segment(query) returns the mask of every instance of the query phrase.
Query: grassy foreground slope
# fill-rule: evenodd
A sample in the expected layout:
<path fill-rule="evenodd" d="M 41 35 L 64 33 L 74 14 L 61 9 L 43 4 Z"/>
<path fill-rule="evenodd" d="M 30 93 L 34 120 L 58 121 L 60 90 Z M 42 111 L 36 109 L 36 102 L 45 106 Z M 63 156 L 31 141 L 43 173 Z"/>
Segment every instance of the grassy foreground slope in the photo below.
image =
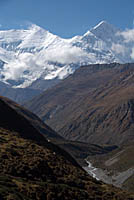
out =
<path fill-rule="evenodd" d="M 57 146 L 47 141 L 43 135 L 34 127 L 31 125 L 30 121 L 20 114 L 14 110 L 12 106 L 7 103 L 6 99 L 0 98 L 0 164 L 0 199 L 17 200 L 23 199 L 30 200 L 45 200 L 43 199 L 50 200 L 73 200 L 86 200 L 101 199 L 108 200 L 106 199 L 121 200 L 127 199 L 131 200 L 134 199 L 134 196 L 113 186 L 104 184 L 101 182 L 94 179 L 87 175 L 87 174 L 67 152 L 61 149 Z"/>

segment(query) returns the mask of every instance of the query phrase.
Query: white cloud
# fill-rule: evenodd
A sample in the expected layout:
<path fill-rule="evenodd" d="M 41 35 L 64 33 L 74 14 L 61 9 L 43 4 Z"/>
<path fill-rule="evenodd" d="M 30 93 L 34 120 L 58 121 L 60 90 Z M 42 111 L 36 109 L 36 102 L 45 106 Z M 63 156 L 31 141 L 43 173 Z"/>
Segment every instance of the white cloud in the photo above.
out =
<path fill-rule="evenodd" d="M 118 32 L 117 35 L 122 36 L 122 43 L 121 45 L 113 45 L 113 48 L 115 51 L 116 52 L 118 53 L 119 52 L 123 54 L 124 56 L 128 54 L 129 54 L 130 58 L 133 59 L 134 59 L 134 29 L 126 29 L 128 30 Z M 116 47 L 116 46 L 117 46 L 117 50 Z"/>
<path fill-rule="evenodd" d="M 126 31 L 118 32 L 117 35 L 119 35 L 123 37 L 125 42 L 127 43 L 130 42 L 134 42 L 134 29 L 127 29 Z"/>
<path fill-rule="evenodd" d="M 57 47 L 59 48 L 52 49 L 45 51 L 41 52 L 41 54 L 39 54 L 39 57 L 41 57 L 46 61 L 57 62 L 63 64 L 69 64 L 75 62 L 80 62 L 84 55 L 85 57 L 86 55 L 86 53 L 82 50 L 79 48 L 77 47 L 67 46 L 63 48 Z M 40 60 L 42 59 L 37 59 Z"/>
<path fill-rule="evenodd" d="M 20 57 L 19 55 L 18 59 L 15 60 L 10 62 L 10 64 L 6 64 L 4 65 L 4 69 L 2 73 L 5 77 L 5 80 L 10 79 L 14 80 L 18 80 L 18 79 L 22 78 L 23 73 L 25 70 L 29 70 L 31 67 L 33 63 L 32 61 L 32 57 L 33 55 L 29 53 L 23 53 L 25 54 L 20 54 Z M 35 62 L 34 65 L 35 67 Z"/>
<path fill-rule="evenodd" d="M 132 51 L 130 56 L 134 61 L 134 48 L 132 48 Z"/>
<path fill-rule="evenodd" d="M 62 50 L 59 46 L 57 49 L 51 49 L 42 51 L 36 54 L 28 53 L 23 53 L 18 56 L 16 60 L 12 60 L 9 64 L 4 65 L 4 69 L 2 73 L 5 77 L 5 80 L 11 79 L 12 80 L 19 80 L 23 78 L 25 78 L 31 81 L 38 78 L 42 74 L 49 74 L 49 72 L 56 75 L 60 72 L 60 74 L 64 72 L 65 74 L 65 71 L 62 66 L 62 69 L 60 69 L 56 66 L 51 64 L 47 64 L 50 62 L 59 63 L 66 65 L 73 63 L 79 63 L 84 60 L 84 58 L 82 58 L 87 56 L 87 54 L 77 47 L 73 47 L 67 46 L 63 49 Z M 27 70 L 28 74 L 24 72 Z M 66 73 L 68 73 L 67 70 Z"/>
<path fill-rule="evenodd" d="M 118 54 L 122 54 L 124 56 L 127 50 L 127 49 L 124 45 L 113 43 L 111 49 Z"/>

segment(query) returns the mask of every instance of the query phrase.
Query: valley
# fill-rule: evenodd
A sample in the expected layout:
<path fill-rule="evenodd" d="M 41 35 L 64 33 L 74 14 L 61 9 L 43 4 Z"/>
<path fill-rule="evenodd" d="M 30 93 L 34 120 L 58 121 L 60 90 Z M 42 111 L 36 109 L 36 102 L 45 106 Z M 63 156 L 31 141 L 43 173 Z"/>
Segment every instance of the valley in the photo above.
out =
<path fill-rule="evenodd" d="M 9 30 L 0 30 L 0 122 L 0 199 L 5 200 L 35 200 L 77 200 L 134 200 L 134 162 L 133 158 L 134 154 L 134 66 L 133 49 L 134 41 L 131 37 L 127 41 L 126 36 L 130 30 L 122 31 L 104 20 L 94 27 L 89 29 L 85 34 L 66 39 L 60 37 L 32 23 L 27 29 Z"/>
<path fill-rule="evenodd" d="M 82 158 L 87 160 L 95 166 L 95 168 L 101 168 L 96 170 L 93 167 L 93 176 L 96 176 L 107 183 L 111 183 L 119 187 L 127 188 L 128 190 L 133 191 L 134 189 L 131 184 L 133 181 L 134 168 L 133 157 L 133 144 L 134 140 L 133 127 L 133 114 L 134 110 L 133 105 L 133 99 L 134 79 L 133 75 L 134 71 L 134 64 L 122 64 L 115 63 L 111 64 L 91 65 L 81 67 L 72 75 L 67 78 L 57 85 L 38 96 L 25 105 L 55 130 L 63 137 L 74 142 L 79 141 L 80 145 L 87 143 L 88 148 L 92 149 L 91 145 L 98 145 L 105 150 L 103 152 L 100 148 L 97 154 L 92 154 L 86 149 L 87 154 Z M 80 160 L 80 164 L 88 170 L 92 171 L 92 167 L 87 167 L 84 162 Z M 111 144 L 111 150 L 106 152 L 106 150 L 109 146 Z M 74 154 L 76 159 L 78 154 Z M 76 151 L 76 149 L 72 149 Z"/>

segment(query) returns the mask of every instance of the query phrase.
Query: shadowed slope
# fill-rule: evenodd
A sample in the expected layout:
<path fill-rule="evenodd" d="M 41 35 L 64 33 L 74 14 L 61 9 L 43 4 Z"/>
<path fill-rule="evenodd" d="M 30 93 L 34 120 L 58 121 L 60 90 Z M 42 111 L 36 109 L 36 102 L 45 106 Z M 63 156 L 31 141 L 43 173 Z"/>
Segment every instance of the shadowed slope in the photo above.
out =
<path fill-rule="evenodd" d="M 8 126 L 14 130 L 14 128 L 16 132 L 17 130 L 21 131 L 26 132 L 25 131 L 26 124 L 29 124 L 31 127 L 32 129 L 34 126 L 35 131 L 36 129 L 41 133 L 47 138 L 47 137 L 52 138 L 62 139 L 63 138 L 59 135 L 48 126 L 41 121 L 37 116 L 28 110 L 17 104 L 9 99 L 5 98 L 6 97 L 1 97 L 0 100 L 0 104 L 1 112 L 3 113 L 1 116 L 1 121 L 0 123 L 3 123 L 3 125 L 6 129 L 6 126 Z M 12 111 L 12 115 L 14 114 L 14 118 L 13 115 L 11 118 L 9 115 L 10 121 L 9 123 L 5 122 L 7 121 L 7 113 L 10 111 Z M 20 127 L 23 127 L 23 129 L 21 130 L 20 129 Z M 10 122 L 10 126 L 9 124 Z"/>

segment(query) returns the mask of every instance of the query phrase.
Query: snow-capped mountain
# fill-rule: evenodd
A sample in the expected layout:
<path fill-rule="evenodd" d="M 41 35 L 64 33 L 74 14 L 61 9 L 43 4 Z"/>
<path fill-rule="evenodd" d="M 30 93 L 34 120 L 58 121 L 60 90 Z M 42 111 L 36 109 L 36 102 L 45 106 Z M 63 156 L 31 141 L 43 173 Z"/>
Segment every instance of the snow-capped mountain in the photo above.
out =
<path fill-rule="evenodd" d="M 133 62 L 134 46 L 134 39 L 130 37 L 129 30 L 123 32 L 111 25 L 104 21 L 103 21 L 82 36 L 76 36 L 70 39 L 64 39 L 57 36 L 51 33 L 36 25 L 32 25 L 31 27 L 26 30 L 14 30 L 0 31 L 0 81 L 6 84 L 11 87 L 16 88 L 32 88 L 45 89 L 45 82 L 50 83 L 52 80 L 57 81 L 66 77 L 70 74 L 74 72 L 79 66 L 87 64 L 106 63 L 118 62 L 122 63 L 129 62 Z M 128 35 L 130 39 L 127 39 L 127 33 Z"/>

